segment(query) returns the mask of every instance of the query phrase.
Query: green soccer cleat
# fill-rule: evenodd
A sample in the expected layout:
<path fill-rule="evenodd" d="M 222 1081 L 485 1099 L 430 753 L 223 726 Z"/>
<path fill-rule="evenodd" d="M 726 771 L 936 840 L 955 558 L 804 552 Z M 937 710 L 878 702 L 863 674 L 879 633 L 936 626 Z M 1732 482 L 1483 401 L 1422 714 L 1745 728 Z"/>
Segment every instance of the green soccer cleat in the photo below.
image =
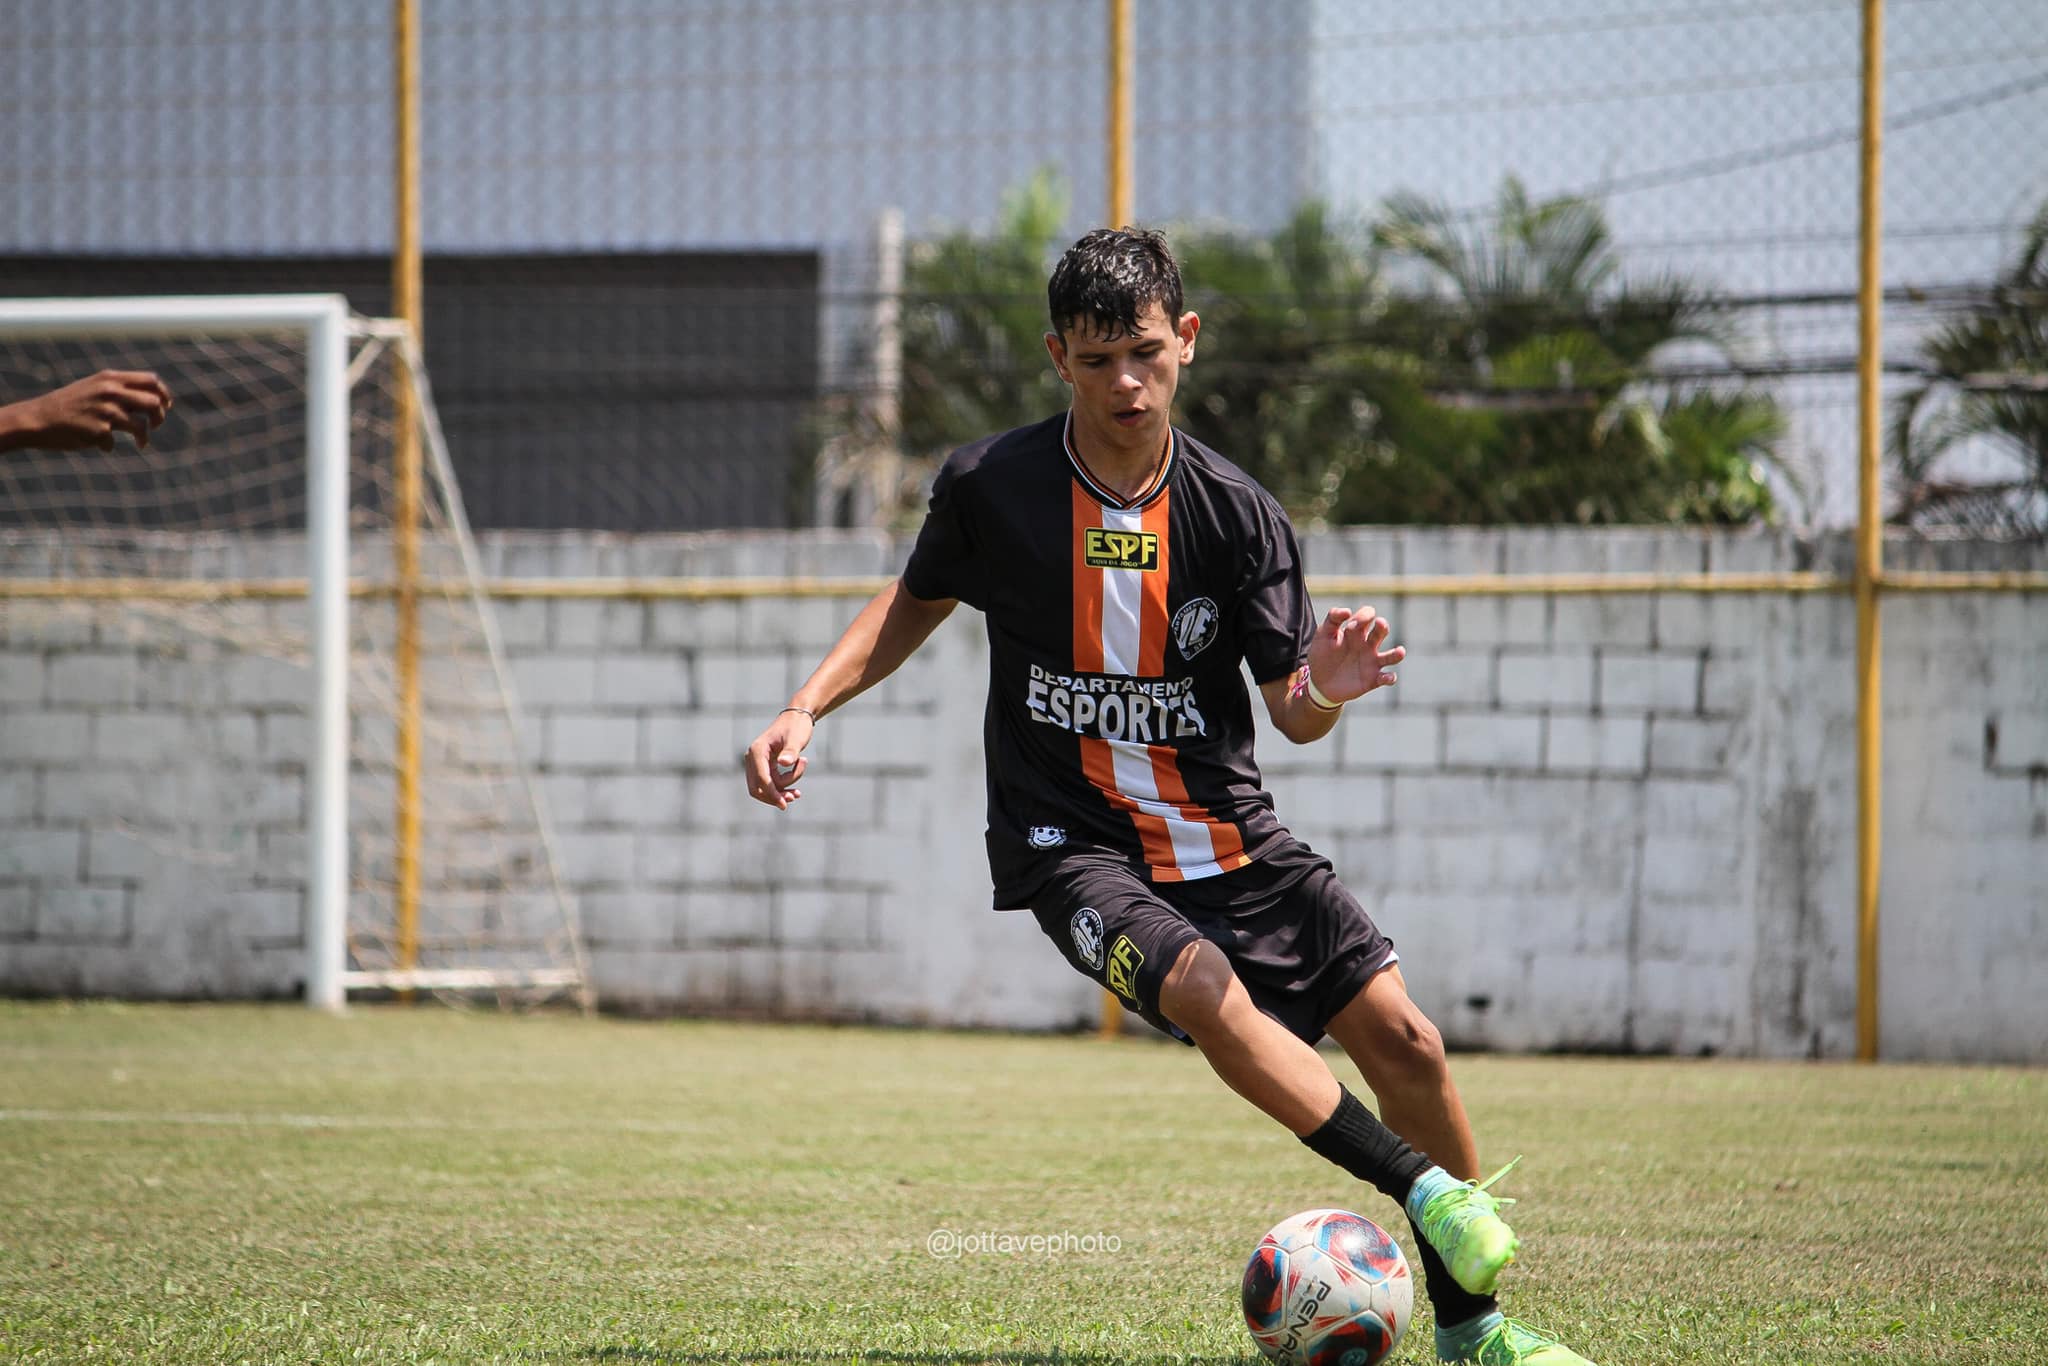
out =
<path fill-rule="evenodd" d="M 1460 1351 L 1448 1344 L 1439 1329 L 1437 1347 L 1440 1360 L 1449 1363 L 1472 1363 L 1476 1366 L 1595 1366 L 1592 1362 L 1541 1331 L 1514 1319 L 1502 1318 L 1472 1346 Z"/>
<path fill-rule="evenodd" d="M 1519 1246 L 1517 1237 L 1496 1211 L 1513 1200 L 1496 1198 L 1486 1192 L 1522 1160 L 1518 1157 L 1481 1183 L 1468 1182 L 1439 1193 L 1424 1204 L 1417 1221 L 1425 1238 L 1434 1247 L 1459 1285 L 1473 1295 L 1491 1294 L 1501 1271 L 1512 1261 Z"/>

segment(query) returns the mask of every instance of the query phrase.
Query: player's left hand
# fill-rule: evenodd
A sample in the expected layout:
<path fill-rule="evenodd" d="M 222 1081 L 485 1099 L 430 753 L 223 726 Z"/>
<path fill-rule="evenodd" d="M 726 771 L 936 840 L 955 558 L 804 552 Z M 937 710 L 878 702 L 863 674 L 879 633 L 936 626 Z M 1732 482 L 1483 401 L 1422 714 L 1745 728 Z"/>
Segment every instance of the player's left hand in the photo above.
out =
<path fill-rule="evenodd" d="M 1383 648 L 1391 631 L 1390 623 L 1367 605 L 1355 609 L 1332 608 L 1318 628 L 1307 655 L 1308 671 L 1318 690 L 1333 702 L 1347 702 L 1398 681 L 1392 666 L 1405 659 L 1405 647 Z"/>
<path fill-rule="evenodd" d="M 803 795 L 797 785 L 808 767 L 808 760 L 801 752 L 810 740 L 816 722 L 807 711 L 793 707 L 778 714 L 770 725 L 749 747 L 742 759 L 749 797 L 783 811 Z"/>

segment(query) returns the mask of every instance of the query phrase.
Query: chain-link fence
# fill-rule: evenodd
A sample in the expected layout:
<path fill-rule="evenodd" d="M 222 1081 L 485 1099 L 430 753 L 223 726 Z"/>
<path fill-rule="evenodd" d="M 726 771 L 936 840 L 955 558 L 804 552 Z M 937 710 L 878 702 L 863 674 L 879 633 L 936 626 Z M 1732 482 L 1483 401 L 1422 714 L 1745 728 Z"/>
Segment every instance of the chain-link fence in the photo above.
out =
<path fill-rule="evenodd" d="M 1856 511 L 1863 3 L 1847 0 L 1457 0 L 1425 7 L 1333 0 L 1133 0 L 1134 216 L 1172 230 L 1204 328 L 1178 420 L 1271 486 L 1301 523 L 1848 525 Z M 426 352 L 463 496 L 479 528 L 662 530 L 911 522 L 933 463 L 953 444 L 1054 412 L 1066 399 L 1044 358 L 1044 275 L 1060 247 L 1109 214 L 1111 0 L 412 0 L 419 18 Z M 1418 653 L 1382 731 L 1306 779 L 1340 775 L 1374 829 L 1321 831 L 1367 869 L 1394 846 L 1417 922 L 1488 940 L 1549 883 L 1557 955 L 1627 950 L 1626 1011 L 1669 984 L 1763 980 L 1695 937 L 1788 947 L 1791 1037 L 1847 991 L 1843 924 L 1822 914 L 1857 887 L 1858 1049 L 1875 1053 L 1875 906 L 1878 835 L 1877 651 L 1869 651 L 1857 715 L 1803 706 L 1844 695 L 1852 641 L 1876 645 L 1874 562 L 1858 564 L 1859 614 L 1841 604 L 1832 543 L 1757 537 L 1454 531 L 1318 536 L 1319 574 L 1386 589 Z M 0 61 L 0 294 L 341 290 L 366 314 L 389 308 L 398 159 L 394 0 L 13 0 Z M 1888 514 L 1930 534 L 2038 535 L 2048 522 L 2048 53 L 2036 0 L 1886 0 L 1884 171 Z M 495 585 L 528 596 L 517 651 L 546 724 L 521 736 L 567 793 L 571 881 L 594 897 L 592 943 L 622 961 L 680 943 L 723 983 L 800 980 L 832 896 L 929 905 L 876 885 L 767 889 L 703 882 L 670 836 L 685 809 L 726 810 L 731 752 L 801 667 L 790 635 L 825 618 L 741 607 L 758 589 L 651 576 L 637 583 Z M 2032 547 L 1915 546 L 1892 564 L 2006 571 L 1918 586 L 1981 593 L 1892 634 L 1894 751 L 1916 763 L 1898 828 L 1934 834 L 1885 868 L 1897 905 L 1954 904 L 1893 934 L 1891 953 L 1916 969 L 1963 944 L 2025 975 L 2024 889 L 2036 886 L 2042 706 Z M 84 664 L 17 634 L 23 704 L 7 735 L 43 771 L 98 781 L 103 736 Z M 66 895 L 94 815 L 127 810 L 119 792 L 61 801 L 45 883 Z M 936 731 L 919 701 L 834 757 L 909 751 Z M 561 564 L 698 564 L 697 547 L 607 560 L 574 537 Z M 761 537 L 722 567 L 800 564 L 799 541 Z M 1556 864 L 1573 844 L 1623 854 L 1593 870 Z M 211 395 L 186 385 L 179 422 L 204 422 Z M 742 827 L 726 824 L 705 864 L 725 867 Z M 0 523 L 37 522 L 35 499 L 17 498 Z"/>
<path fill-rule="evenodd" d="M 1143 222 L 1176 225 L 1210 329 L 1183 420 L 1275 484 L 1297 510 L 1338 520 L 1746 520 L 1839 525 L 1853 518 L 1855 308 L 1861 6 L 1854 0 L 1463 0 L 1427 8 L 1327 0 L 1136 0 L 1134 204 Z M 866 520 L 905 500 L 923 460 L 981 423 L 1058 403 L 1036 342 L 1046 256 L 1106 212 L 1108 29 L 1105 0 L 421 0 L 426 331 L 455 449 L 481 525 L 652 528 Z M 337 7 L 304 0 L 17 0 L 0 66 L 0 291 L 30 293 L 65 259 L 64 289 L 215 288 L 293 260 L 292 287 L 338 286 L 375 311 L 393 231 L 393 27 L 388 3 Z M 2042 265 L 2025 254 L 2048 190 L 2048 53 L 2036 0 L 1888 0 L 1885 183 L 1888 383 L 1900 421 L 1890 508 L 1921 523 L 2023 530 L 2043 522 Z M 1606 475 L 1637 466 L 1663 475 L 1617 490 Z"/>

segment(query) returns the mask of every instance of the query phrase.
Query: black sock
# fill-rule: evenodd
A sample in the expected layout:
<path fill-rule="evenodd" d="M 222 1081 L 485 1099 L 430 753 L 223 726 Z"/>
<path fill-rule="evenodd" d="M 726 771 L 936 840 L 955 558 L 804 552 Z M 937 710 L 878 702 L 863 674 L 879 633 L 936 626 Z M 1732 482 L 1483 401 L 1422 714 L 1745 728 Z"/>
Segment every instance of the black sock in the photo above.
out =
<path fill-rule="evenodd" d="M 1340 1086 L 1340 1097 L 1334 1113 L 1316 1130 L 1300 1140 L 1311 1150 L 1402 1204 L 1416 1179 L 1433 1165 L 1429 1158 L 1411 1148 L 1348 1091 Z"/>
<path fill-rule="evenodd" d="M 1434 1165 L 1428 1157 L 1410 1147 L 1342 1086 L 1336 1111 L 1316 1131 L 1300 1140 L 1311 1150 L 1386 1194 L 1405 1210 L 1407 1196 L 1416 1179 Z M 1424 1273 L 1424 1287 L 1439 1325 L 1457 1325 L 1498 1307 L 1492 1295 L 1474 1295 L 1461 1288 L 1411 1219 L 1410 1226 Z"/>
<path fill-rule="evenodd" d="M 1458 1284 L 1437 1252 L 1423 1236 L 1420 1229 L 1411 1218 L 1409 1224 L 1424 1272 L 1424 1287 L 1439 1327 L 1447 1327 L 1463 1323 L 1481 1315 L 1498 1310 L 1497 1300 L 1492 1294 L 1474 1295 Z"/>

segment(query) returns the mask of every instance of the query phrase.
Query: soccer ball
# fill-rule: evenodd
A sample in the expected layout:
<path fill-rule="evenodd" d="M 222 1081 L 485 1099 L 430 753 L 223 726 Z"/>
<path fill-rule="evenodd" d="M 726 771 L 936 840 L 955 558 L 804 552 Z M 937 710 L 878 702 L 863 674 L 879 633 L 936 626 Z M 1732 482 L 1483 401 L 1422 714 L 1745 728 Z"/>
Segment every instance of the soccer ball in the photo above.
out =
<path fill-rule="evenodd" d="M 1375 1366 L 1393 1353 L 1409 1323 L 1413 1300 L 1413 1280 L 1400 1245 L 1382 1228 L 1359 1214 L 1334 1209 L 1316 1209 L 1285 1219 L 1266 1234 L 1248 1262 L 1242 1285 L 1242 1303 L 1249 1330 L 1267 1359 L 1286 1366 Z"/>

